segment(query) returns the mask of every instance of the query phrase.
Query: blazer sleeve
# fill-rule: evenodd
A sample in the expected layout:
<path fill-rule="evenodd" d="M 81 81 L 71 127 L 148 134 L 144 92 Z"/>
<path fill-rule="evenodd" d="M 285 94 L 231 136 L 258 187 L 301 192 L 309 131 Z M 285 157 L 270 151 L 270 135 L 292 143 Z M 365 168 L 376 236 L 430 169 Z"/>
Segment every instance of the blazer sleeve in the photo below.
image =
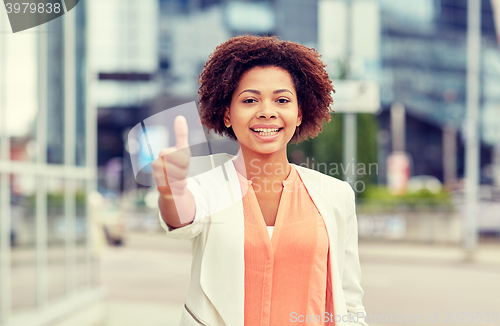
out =
<path fill-rule="evenodd" d="M 346 219 L 346 246 L 343 279 L 342 281 L 347 310 L 349 317 L 349 325 L 358 325 L 368 326 L 365 321 L 366 313 L 365 309 L 362 303 L 362 299 L 364 292 L 360 284 L 361 278 L 361 270 L 358 251 L 358 237 L 357 218 L 355 208 L 355 194 L 349 183 L 344 181 L 347 189 L 346 204 L 346 210 L 347 214 Z"/>
<path fill-rule="evenodd" d="M 209 222 L 209 209 L 207 201 L 203 193 L 201 185 L 196 177 L 187 178 L 187 188 L 193 195 L 195 203 L 195 216 L 192 223 L 178 228 L 173 228 L 166 224 L 163 219 L 160 211 L 159 216 L 160 224 L 166 232 L 167 236 L 177 239 L 191 239 L 199 235 Z"/>

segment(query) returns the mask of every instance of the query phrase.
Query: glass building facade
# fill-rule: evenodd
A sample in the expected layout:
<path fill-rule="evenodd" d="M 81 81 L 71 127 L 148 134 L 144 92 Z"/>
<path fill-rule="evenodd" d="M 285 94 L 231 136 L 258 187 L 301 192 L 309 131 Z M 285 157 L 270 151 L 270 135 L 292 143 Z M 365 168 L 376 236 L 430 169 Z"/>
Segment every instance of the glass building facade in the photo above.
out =
<path fill-rule="evenodd" d="M 96 187 L 96 110 L 87 101 L 90 76 L 87 71 L 86 6 L 84 1 L 63 16 L 38 27 L 13 34 L 5 11 L 0 11 L 0 223 L 0 326 L 7 326 L 51 324 L 101 299 L 103 294 L 98 285 L 96 258 L 92 230 L 96 223 L 91 199 Z"/>
<path fill-rule="evenodd" d="M 466 111 L 467 15 L 467 0 L 419 0 L 408 2 L 393 0 L 378 0 L 381 8 L 381 55 L 382 59 L 381 90 L 381 99 L 384 112 L 378 117 L 382 129 L 390 130 L 389 110 L 394 103 L 402 103 L 411 119 L 420 121 L 414 127 L 408 126 L 407 133 L 407 150 L 413 158 L 413 175 L 434 175 L 443 181 L 447 181 L 446 172 L 443 168 L 443 158 L 441 154 L 446 152 L 442 137 L 451 130 L 456 143 L 456 170 L 453 178 L 464 176 L 464 124 Z M 480 110 L 482 143 L 481 154 L 482 182 L 492 182 L 487 176 L 487 168 L 491 163 L 491 146 L 495 144 L 485 135 L 488 122 L 484 115 L 489 107 L 499 108 L 500 104 L 497 88 L 500 83 L 500 57 L 495 29 L 491 0 L 481 0 L 481 29 L 482 33 L 481 48 L 481 101 Z"/>

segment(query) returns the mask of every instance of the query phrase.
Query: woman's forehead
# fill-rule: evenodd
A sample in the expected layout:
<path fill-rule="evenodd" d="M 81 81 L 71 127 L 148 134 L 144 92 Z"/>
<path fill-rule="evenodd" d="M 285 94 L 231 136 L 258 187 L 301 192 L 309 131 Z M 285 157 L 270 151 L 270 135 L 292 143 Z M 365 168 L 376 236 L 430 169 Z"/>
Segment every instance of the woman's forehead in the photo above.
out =
<path fill-rule="evenodd" d="M 253 84 L 262 86 L 266 86 L 276 85 L 276 87 L 281 87 L 279 85 L 290 87 L 293 87 L 294 85 L 292 78 L 289 72 L 284 69 L 279 67 L 274 66 L 258 67 L 254 67 L 246 71 L 240 78 L 238 88 L 245 87 L 245 85 Z"/>

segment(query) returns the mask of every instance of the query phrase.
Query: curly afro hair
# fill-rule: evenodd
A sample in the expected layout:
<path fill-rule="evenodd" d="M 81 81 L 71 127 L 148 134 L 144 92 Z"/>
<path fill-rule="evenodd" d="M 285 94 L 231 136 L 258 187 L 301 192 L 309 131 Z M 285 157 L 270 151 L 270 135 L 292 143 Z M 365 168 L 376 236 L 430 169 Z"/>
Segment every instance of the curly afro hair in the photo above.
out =
<path fill-rule="evenodd" d="M 275 66 L 285 70 L 291 75 L 297 94 L 298 104 L 302 112 L 302 123 L 296 130 L 291 140 L 292 143 L 298 143 L 311 137 L 315 138 L 322 129 L 323 121 L 330 122 L 330 107 L 333 102 L 331 94 L 334 90 L 319 53 L 314 49 L 295 43 L 281 40 L 276 37 L 262 37 L 246 35 L 232 38 L 218 46 L 210 56 L 198 78 L 200 86 L 198 92 L 200 96 L 199 103 L 201 123 L 207 127 L 209 132 L 212 128 L 218 135 L 225 135 L 232 139 L 237 140 L 231 126 L 227 129 L 223 120 L 225 108 L 230 106 L 233 93 L 238 86 L 239 80 L 245 72 L 255 67 Z"/>

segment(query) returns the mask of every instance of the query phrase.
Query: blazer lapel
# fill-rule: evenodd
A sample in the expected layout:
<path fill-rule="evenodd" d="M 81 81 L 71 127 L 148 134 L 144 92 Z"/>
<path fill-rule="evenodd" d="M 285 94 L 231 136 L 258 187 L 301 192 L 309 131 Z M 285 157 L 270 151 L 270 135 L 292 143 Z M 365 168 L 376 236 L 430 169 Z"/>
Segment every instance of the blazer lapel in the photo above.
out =
<path fill-rule="evenodd" d="M 214 189 L 214 196 L 223 197 L 222 204 L 233 203 L 226 208 L 216 212 L 212 215 L 202 260 L 200 282 L 203 290 L 222 318 L 226 325 L 243 326 L 244 322 L 244 222 L 242 199 L 240 185 L 233 163 L 230 159 L 224 165 L 229 181 L 224 180 L 222 189 Z"/>

